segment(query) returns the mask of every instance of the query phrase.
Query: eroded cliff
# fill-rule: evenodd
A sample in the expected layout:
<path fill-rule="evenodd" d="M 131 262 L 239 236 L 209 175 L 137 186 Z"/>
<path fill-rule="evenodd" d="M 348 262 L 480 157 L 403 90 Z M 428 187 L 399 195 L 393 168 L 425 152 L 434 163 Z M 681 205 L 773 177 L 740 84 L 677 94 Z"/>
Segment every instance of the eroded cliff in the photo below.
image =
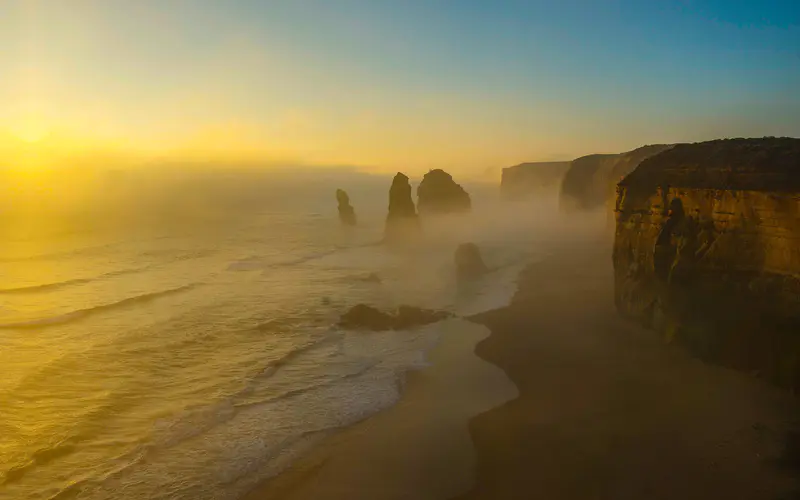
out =
<path fill-rule="evenodd" d="M 505 199 L 521 199 L 544 192 L 557 190 L 570 164 L 567 160 L 558 162 L 540 162 L 524 163 L 502 169 L 501 192 Z"/>
<path fill-rule="evenodd" d="M 782 386 L 800 387 L 800 140 L 784 138 L 722 140 L 676 146 L 647 159 L 617 185 L 616 224 L 613 258 L 615 274 L 615 298 L 618 311 L 655 329 L 668 340 L 681 343 L 703 358 L 759 374 Z"/>
<path fill-rule="evenodd" d="M 612 201 L 615 195 L 615 186 L 622 177 L 630 173 L 645 159 L 664 151 L 673 146 L 658 144 L 644 146 L 628 152 L 617 154 L 595 154 L 582 157 L 577 159 L 572 162 L 563 179 L 560 192 L 560 204 L 563 209 L 591 210 L 599 208 Z"/>

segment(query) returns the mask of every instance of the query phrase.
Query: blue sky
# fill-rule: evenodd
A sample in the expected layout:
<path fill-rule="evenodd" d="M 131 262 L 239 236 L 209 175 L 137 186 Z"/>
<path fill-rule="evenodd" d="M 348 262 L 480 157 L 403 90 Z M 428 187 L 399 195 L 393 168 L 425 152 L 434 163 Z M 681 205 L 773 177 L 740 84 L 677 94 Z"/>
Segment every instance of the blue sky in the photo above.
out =
<path fill-rule="evenodd" d="M 13 136 L 59 135 L 83 145 L 106 143 L 177 154 L 288 158 L 315 163 L 347 163 L 389 168 L 408 167 L 478 168 L 541 159 L 569 158 L 591 152 L 628 150 L 645 143 L 704 140 L 725 136 L 800 135 L 800 1 L 520 0 L 167 0 L 54 2 L 49 0 L 11 0 L 0 9 L 0 64 L 0 116 L 0 127 Z"/>

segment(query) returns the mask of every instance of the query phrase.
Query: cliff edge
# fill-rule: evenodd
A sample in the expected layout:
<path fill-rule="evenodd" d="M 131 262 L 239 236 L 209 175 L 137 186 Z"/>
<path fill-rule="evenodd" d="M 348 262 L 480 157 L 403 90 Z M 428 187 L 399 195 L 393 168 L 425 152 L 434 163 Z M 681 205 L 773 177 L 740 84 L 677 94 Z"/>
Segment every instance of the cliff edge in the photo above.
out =
<path fill-rule="evenodd" d="M 551 190 L 556 191 L 570 165 L 570 161 L 560 161 L 558 162 L 534 162 L 524 163 L 510 167 L 503 168 L 501 176 L 501 194 L 506 199 L 523 199 L 533 195 Z"/>
<path fill-rule="evenodd" d="M 657 144 L 644 146 L 628 152 L 617 154 L 595 154 L 582 157 L 572 161 L 562 181 L 560 193 L 560 204 L 562 209 L 590 210 L 600 208 L 607 204 L 611 205 L 615 195 L 615 185 L 621 178 L 634 170 L 642 161 L 671 147 L 671 145 Z"/>
<path fill-rule="evenodd" d="M 800 139 L 782 138 L 732 139 L 677 145 L 646 159 L 618 184 L 615 206 L 616 223 L 613 255 L 616 306 L 623 315 L 634 318 L 662 334 L 667 341 L 681 343 L 702 358 L 761 375 L 778 385 L 800 388 Z"/>

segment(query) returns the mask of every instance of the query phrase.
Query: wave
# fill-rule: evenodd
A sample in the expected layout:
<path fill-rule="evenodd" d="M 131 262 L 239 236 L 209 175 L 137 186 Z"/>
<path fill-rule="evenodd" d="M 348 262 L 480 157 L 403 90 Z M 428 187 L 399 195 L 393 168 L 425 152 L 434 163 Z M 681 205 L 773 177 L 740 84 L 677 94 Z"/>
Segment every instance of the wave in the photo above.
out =
<path fill-rule="evenodd" d="M 275 262 L 264 261 L 261 257 L 254 256 L 246 258 L 230 263 L 227 268 L 228 271 L 239 271 L 262 270 L 273 268 L 288 267 L 301 264 L 328 256 L 340 251 L 347 249 L 349 247 L 337 247 L 331 249 L 283 261 Z"/>
<path fill-rule="evenodd" d="M 149 302 L 161 298 L 190 290 L 202 285 L 199 283 L 194 283 L 176 288 L 143 294 L 107 304 L 100 305 L 74 311 L 61 315 L 13 323 L 0 324 L 0 330 L 33 329 L 40 329 L 70 323 L 81 320 L 98 313 L 106 311 L 130 306 L 136 304 Z"/>
<path fill-rule="evenodd" d="M 304 394 L 310 391 L 325 387 L 330 386 L 343 381 L 358 377 L 375 367 L 379 362 L 375 361 L 365 365 L 350 373 L 344 374 L 335 379 L 322 382 L 318 384 L 314 384 L 288 390 L 277 395 L 259 400 L 248 401 L 234 404 L 234 408 L 239 409 L 271 403 L 284 399 Z"/>
<path fill-rule="evenodd" d="M 299 356 L 314 349 L 325 345 L 339 338 L 327 336 L 315 341 L 304 344 L 289 351 L 281 357 L 271 361 L 242 389 L 213 404 L 198 407 L 188 408 L 170 419 L 157 422 L 149 439 L 115 459 L 120 465 L 99 476 L 78 481 L 57 492 L 50 500 L 62 500 L 75 497 L 85 489 L 97 486 L 113 478 L 118 477 L 145 461 L 153 454 L 160 453 L 181 443 L 207 433 L 231 420 L 244 408 L 272 402 L 298 395 L 316 388 L 334 384 L 337 380 L 300 389 L 289 390 L 262 402 L 240 405 L 235 402 L 247 394 L 257 381 L 262 381 Z M 35 467 L 46 463 L 35 459 L 37 455 L 52 459 L 72 451 L 78 437 L 73 437 L 69 444 L 72 448 L 64 448 L 63 452 L 57 450 L 37 452 L 25 465 L 10 469 L 7 474 L 15 475 L 14 470 L 25 469 L 21 474 L 17 474 L 13 481 L 19 480 L 24 473 Z M 345 374 L 340 380 L 352 378 L 362 374 L 369 369 L 371 365 L 357 373 Z"/>
<path fill-rule="evenodd" d="M 104 244 L 78 248 L 76 249 L 53 252 L 41 254 L 15 257 L 8 257 L 0 258 L 0 263 L 9 263 L 35 261 L 42 261 L 66 258 L 72 257 L 85 254 L 90 254 L 106 250 L 115 246 L 122 244 L 121 242 L 114 242 Z"/>
<path fill-rule="evenodd" d="M 102 274 L 94 277 L 86 278 L 79 278 L 50 283 L 2 289 L 0 289 L 0 295 L 15 294 L 23 294 L 47 292 L 77 285 L 85 284 L 110 278 L 129 274 L 133 274 L 144 271 L 152 266 L 146 266 L 144 267 L 118 270 Z"/>
<path fill-rule="evenodd" d="M 7 470 L 4 475 L 0 485 L 7 485 L 19 481 L 30 471 L 38 466 L 45 465 L 50 462 L 59 458 L 70 454 L 75 451 L 75 447 L 74 443 L 68 442 L 61 442 L 49 448 L 42 449 L 34 452 L 29 461 L 24 464 L 17 466 Z"/>
<path fill-rule="evenodd" d="M 375 240 L 375 241 L 349 246 L 339 246 L 326 250 L 283 261 L 275 262 L 265 262 L 262 257 L 256 256 L 249 257 L 230 263 L 227 269 L 231 271 L 265 270 L 271 268 L 289 267 L 320 259 L 342 251 L 359 248 L 365 248 L 382 246 L 384 240 Z"/>

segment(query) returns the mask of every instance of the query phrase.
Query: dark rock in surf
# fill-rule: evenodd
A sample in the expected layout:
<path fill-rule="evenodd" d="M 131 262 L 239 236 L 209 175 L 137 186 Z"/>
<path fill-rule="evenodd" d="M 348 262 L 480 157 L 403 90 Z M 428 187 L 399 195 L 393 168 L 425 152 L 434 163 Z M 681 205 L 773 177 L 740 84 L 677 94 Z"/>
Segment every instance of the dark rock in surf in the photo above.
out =
<path fill-rule="evenodd" d="M 471 278 L 479 276 L 487 272 L 488 269 L 482 258 L 478 247 L 473 243 L 466 243 L 459 245 L 455 252 L 454 259 L 458 276 L 465 278 Z"/>
<path fill-rule="evenodd" d="M 451 314 L 445 311 L 438 311 L 410 306 L 400 306 L 396 314 L 391 314 L 365 304 L 358 304 L 342 315 L 339 324 L 342 328 L 355 330 L 360 329 L 378 331 L 408 329 L 433 323 L 449 318 Z"/>
<path fill-rule="evenodd" d="M 378 274 L 374 272 L 360 278 L 360 281 L 371 283 L 381 283 L 382 281 L 379 275 Z"/>
<path fill-rule="evenodd" d="M 371 306 L 363 304 L 358 304 L 341 316 L 339 326 L 346 329 L 366 329 L 379 331 L 392 329 L 395 324 L 395 319 L 393 315 L 381 311 Z"/>
<path fill-rule="evenodd" d="M 353 226 L 356 224 L 356 218 L 354 210 L 350 203 L 349 195 L 343 189 L 337 189 L 336 193 L 336 197 L 338 204 L 338 211 L 340 220 L 344 225 Z"/>
<path fill-rule="evenodd" d="M 438 322 L 452 316 L 450 312 L 432 310 L 409 306 L 399 306 L 397 314 L 395 318 L 395 329 L 406 329 Z"/>
<path fill-rule="evenodd" d="M 389 204 L 385 230 L 385 241 L 392 242 L 404 241 L 417 235 L 420 229 L 419 222 L 413 200 L 411 194 L 411 188 L 408 177 L 402 173 L 398 172 L 394 178 L 389 193 Z"/>
<path fill-rule="evenodd" d="M 456 183 L 450 174 L 440 169 L 434 169 L 425 174 L 417 190 L 419 213 L 423 215 L 469 212 L 471 208 L 471 200 L 469 195 L 462 186 Z"/>

